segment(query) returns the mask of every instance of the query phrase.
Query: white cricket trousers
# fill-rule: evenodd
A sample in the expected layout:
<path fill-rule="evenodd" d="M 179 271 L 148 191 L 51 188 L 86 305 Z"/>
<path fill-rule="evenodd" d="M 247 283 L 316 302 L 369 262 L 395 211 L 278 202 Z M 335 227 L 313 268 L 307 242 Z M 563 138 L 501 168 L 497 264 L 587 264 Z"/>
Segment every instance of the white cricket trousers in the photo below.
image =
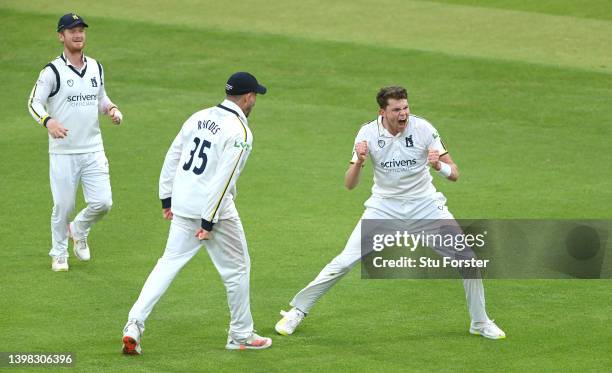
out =
<path fill-rule="evenodd" d="M 50 256 L 68 256 L 68 225 L 70 217 L 75 208 L 77 188 L 81 181 L 87 206 L 74 217 L 74 235 L 78 238 L 87 237 L 93 224 L 103 217 L 112 207 L 112 195 L 110 182 L 108 161 L 103 151 L 89 153 L 75 154 L 56 154 L 50 153 L 50 182 L 54 205 L 51 217 L 51 225 L 52 247 L 49 253 Z"/>
<path fill-rule="evenodd" d="M 296 295 L 289 304 L 305 313 L 309 312 L 316 302 L 321 297 L 359 262 L 362 256 L 361 245 L 361 221 L 359 221 L 352 233 L 343 251 L 324 267 L 317 277 Z M 386 198 L 378 198 L 373 196 L 364 203 L 366 208 L 361 219 L 446 219 L 455 219 L 446 206 L 446 198 L 440 193 L 435 193 L 433 196 L 415 201 Z M 489 320 L 485 308 L 484 288 L 481 279 L 463 279 L 463 283 L 469 312 L 472 321 L 481 322 Z M 444 255 L 448 253 L 439 252 L 438 248 L 433 249 Z"/>
<path fill-rule="evenodd" d="M 128 320 L 136 319 L 144 324 L 155 305 L 159 300 L 183 266 L 193 258 L 200 248 L 204 244 L 214 265 L 219 273 L 226 288 L 228 302 L 230 313 L 230 336 L 238 340 L 247 338 L 254 330 L 250 306 L 249 289 L 250 285 L 250 260 L 246 240 L 241 222 L 238 217 L 224 220 L 219 220 L 214 226 L 211 240 L 201 241 L 194 235 L 202 220 L 186 218 L 174 215 L 172 221 L 165 251 L 148 277 L 138 298 L 129 313 Z"/>

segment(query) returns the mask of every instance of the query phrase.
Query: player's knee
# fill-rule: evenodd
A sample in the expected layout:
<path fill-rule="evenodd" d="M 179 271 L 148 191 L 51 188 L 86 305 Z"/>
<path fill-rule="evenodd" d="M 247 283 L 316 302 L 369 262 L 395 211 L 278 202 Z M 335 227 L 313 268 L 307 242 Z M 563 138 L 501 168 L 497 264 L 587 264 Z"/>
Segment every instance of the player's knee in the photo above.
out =
<path fill-rule="evenodd" d="M 352 268 L 354 264 L 355 263 L 347 258 L 336 257 L 330 264 L 331 269 L 335 272 L 340 274 L 344 274 L 350 271 L 351 267 Z"/>
<path fill-rule="evenodd" d="M 105 214 L 109 212 L 112 206 L 112 201 L 113 200 L 109 199 L 108 200 L 96 201 L 91 203 L 90 205 L 91 209 L 100 214 Z"/>
<path fill-rule="evenodd" d="M 238 286 L 242 284 L 245 278 L 248 279 L 248 271 L 246 267 L 240 266 L 239 268 L 235 268 L 231 270 L 219 270 L 220 276 L 226 287 L 231 288 Z"/>

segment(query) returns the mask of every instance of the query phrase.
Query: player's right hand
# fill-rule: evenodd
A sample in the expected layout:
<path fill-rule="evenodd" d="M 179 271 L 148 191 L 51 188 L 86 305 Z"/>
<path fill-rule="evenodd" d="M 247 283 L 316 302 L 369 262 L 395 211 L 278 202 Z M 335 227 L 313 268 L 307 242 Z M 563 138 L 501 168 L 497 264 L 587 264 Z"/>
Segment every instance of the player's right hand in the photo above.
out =
<path fill-rule="evenodd" d="M 168 220 L 172 220 L 173 216 L 173 214 L 171 210 L 171 208 L 163 208 L 163 215 L 164 219 Z"/>
<path fill-rule="evenodd" d="M 47 123 L 47 129 L 50 136 L 57 139 L 58 138 L 62 138 L 66 137 L 68 133 L 68 129 L 67 129 L 61 125 L 61 123 L 56 120 L 52 118 Z"/>
<path fill-rule="evenodd" d="M 360 141 L 362 142 L 358 142 L 355 146 L 355 151 L 358 158 L 358 161 L 363 162 L 366 160 L 368 152 L 368 148 L 367 141 Z"/>

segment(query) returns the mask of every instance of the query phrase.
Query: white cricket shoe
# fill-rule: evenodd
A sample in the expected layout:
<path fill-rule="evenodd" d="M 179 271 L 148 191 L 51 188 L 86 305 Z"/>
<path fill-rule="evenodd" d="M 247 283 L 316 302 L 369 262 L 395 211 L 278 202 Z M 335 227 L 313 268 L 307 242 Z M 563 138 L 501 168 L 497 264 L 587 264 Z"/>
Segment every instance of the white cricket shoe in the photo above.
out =
<path fill-rule="evenodd" d="M 123 330 L 123 337 L 122 339 L 123 343 L 122 352 L 125 354 L 136 355 L 140 355 L 142 351 L 140 341 L 141 341 L 141 337 L 144 331 L 144 325 L 140 322 L 134 319 L 128 321 Z"/>
<path fill-rule="evenodd" d="M 471 323 L 469 332 L 472 334 L 479 335 L 491 339 L 502 339 L 506 338 L 504 331 L 499 328 L 494 322 L 494 320 L 490 320 L 487 322 L 473 322 Z"/>
<path fill-rule="evenodd" d="M 276 323 L 275 328 L 278 334 L 286 336 L 293 334 L 295 330 L 302 321 L 306 315 L 306 314 L 294 307 L 289 311 L 281 311 L 280 313 L 283 317 Z"/>
<path fill-rule="evenodd" d="M 52 259 L 52 271 L 57 272 L 64 272 L 69 270 L 68 259 L 66 256 L 53 256 Z"/>
<path fill-rule="evenodd" d="M 236 340 L 229 336 L 225 348 L 230 350 L 263 349 L 269 348 L 272 344 L 271 338 L 264 337 L 260 336 L 254 332 L 252 332 L 251 335 L 243 340 Z"/>
<path fill-rule="evenodd" d="M 75 255 L 79 260 L 84 261 L 89 261 L 91 257 L 90 252 L 87 241 L 87 237 L 77 239 L 74 234 L 74 226 L 72 221 L 68 226 L 69 235 L 72 239 L 74 244 L 73 247 L 73 251 Z"/>

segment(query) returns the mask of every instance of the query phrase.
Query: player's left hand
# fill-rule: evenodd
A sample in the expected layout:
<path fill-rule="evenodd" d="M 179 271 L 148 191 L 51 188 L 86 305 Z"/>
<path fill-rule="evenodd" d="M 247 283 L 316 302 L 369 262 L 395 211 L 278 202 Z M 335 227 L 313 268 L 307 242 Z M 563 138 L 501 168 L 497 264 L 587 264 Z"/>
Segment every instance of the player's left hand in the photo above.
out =
<path fill-rule="evenodd" d="M 122 122 L 123 117 L 121 112 L 115 107 L 116 108 L 111 109 L 109 113 L 113 123 L 118 125 L 119 124 Z"/>
<path fill-rule="evenodd" d="M 429 165 L 437 171 L 439 171 L 441 167 L 440 160 L 439 162 L 440 155 L 439 151 L 434 149 L 428 149 L 428 161 Z"/>
<path fill-rule="evenodd" d="M 209 231 L 207 231 L 200 227 L 196 232 L 195 236 L 200 240 L 209 240 L 211 237 L 211 232 Z"/>
<path fill-rule="evenodd" d="M 163 215 L 164 219 L 168 220 L 172 220 L 173 216 L 173 214 L 171 210 L 171 208 L 164 208 L 163 211 Z"/>

